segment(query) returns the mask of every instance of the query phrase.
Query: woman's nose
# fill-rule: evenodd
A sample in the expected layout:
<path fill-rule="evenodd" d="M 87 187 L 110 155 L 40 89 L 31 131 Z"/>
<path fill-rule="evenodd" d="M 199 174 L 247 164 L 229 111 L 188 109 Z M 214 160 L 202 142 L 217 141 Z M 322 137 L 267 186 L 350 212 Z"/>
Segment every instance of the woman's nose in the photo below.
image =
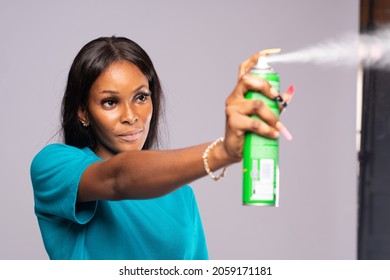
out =
<path fill-rule="evenodd" d="M 137 122 L 138 120 L 138 116 L 137 114 L 131 106 L 129 103 L 128 105 L 124 106 L 122 110 L 121 119 L 121 123 L 127 123 L 131 125 Z"/>

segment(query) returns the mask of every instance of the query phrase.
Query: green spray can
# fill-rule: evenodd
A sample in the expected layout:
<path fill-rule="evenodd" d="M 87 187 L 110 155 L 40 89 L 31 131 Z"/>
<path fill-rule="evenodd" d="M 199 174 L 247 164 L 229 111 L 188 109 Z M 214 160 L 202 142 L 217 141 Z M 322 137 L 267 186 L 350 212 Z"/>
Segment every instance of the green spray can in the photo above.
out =
<path fill-rule="evenodd" d="M 243 159 L 243 205 L 278 206 L 279 198 L 279 140 L 266 138 L 253 133 L 248 132 L 245 136 Z M 279 91 L 279 76 L 267 62 L 265 57 L 260 57 L 256 66 L 252 68 L 251 75 L 259 76 L 268 81 L 272 87 Z M 265 96 L 261 92 L 248 91 L 245 97 L 248 99 L 260 99 L 269 107 L 276 116 L 279 116 L 279 109 L 278 102 Z M 258 115 L 250 117 L 259 119 Z"/>

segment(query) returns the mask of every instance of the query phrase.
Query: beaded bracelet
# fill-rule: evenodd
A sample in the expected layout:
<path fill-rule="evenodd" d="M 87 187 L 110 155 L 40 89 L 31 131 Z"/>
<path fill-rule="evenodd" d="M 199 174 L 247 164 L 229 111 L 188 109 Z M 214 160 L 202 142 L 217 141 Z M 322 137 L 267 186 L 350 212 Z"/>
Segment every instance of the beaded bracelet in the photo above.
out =
<path fill-rule="evenodd" d="M 225 138 L 221 137 L 208 146 L 204 152 L 202 158 L 203 158 L 204 168 L 207 173 L 213 180 L 217 181 L 225 176 L 226 172 L 226 167 L 224 167 L 220 175 L 219 176 L 215 176 L 213 172 L 210 169 L 208 163 L 208 157 L 210 150 L 214 148 L 217 144 L 222 143 L 223 143 L 224 139 Z"/>

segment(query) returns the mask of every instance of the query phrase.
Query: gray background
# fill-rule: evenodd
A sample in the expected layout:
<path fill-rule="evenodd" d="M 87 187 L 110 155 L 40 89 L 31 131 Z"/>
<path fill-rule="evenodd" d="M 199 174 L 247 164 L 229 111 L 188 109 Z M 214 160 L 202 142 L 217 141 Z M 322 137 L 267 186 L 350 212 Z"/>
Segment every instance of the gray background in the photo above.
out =
<path fill-rule="evenodd" d="M 59 110 L 68 70 L 75 55 L 85 43 L 96 37 L 114 35 L 126 36 L 138 42 L 150 55 L 160 76 L 167 98 L 166 114 L 167 148 L 178 148 L 213 140 L 224 134 L 224 100 L 235 85 L 238 65 L 250 55 L 261 49 L 280 46 L 285 53 L 331 38 L 358 31 L 359 0 L 325 1 L 304 0 L 185 1 L 27 1 L 0 1 L 0 93 L 1 157 L 0 218 L 0 259 L 47 259 L 33 209 L 33 200 L 29 172 L 31 159 L 55 135 L 59 127 Z M 212 259 L 356 259 L 357 211 L 357 168 L 355 140 L 357 69 L 308 65 L 277 65 L 276 70 L 280 73 L 284 90 L 293 82 L 296 87 L 296 96 L 282 119 L 295 138 L 291 143 L 281 139 L 280 148 L 281 180 L 281 199 L 279 208 L 245 207 L 241 206 L 241 164 L 230 167 L 226 178 L 217 183 L 206 177 L 192 184 L 197 196 Z"/>

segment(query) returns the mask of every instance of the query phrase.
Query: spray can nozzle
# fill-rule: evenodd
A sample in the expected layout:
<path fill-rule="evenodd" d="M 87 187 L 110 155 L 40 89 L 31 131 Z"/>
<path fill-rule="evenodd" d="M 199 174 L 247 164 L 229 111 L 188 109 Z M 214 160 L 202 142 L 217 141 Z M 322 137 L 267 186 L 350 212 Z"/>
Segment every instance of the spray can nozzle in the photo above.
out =
<path fill-rule="evenodd" d="M 271 69 L 271 67 L 268 63 L 268 61 L 267 56 L 260 56 L 256 65 L 256 68 L 261 69 Z"/>
<path fill-rule="evenodd" d="M 261 56 L 260 56 L 256 65 L 255 68 L 265 70 L 272 70 L 272 67 L 268 64 L 269 58 L 268 60 L 268 55 L 273 54 L 279 53 L 282 50 L 279 48 L 275 48 L 271 49 L 267 49 L 260 52 L 260 54 L 265 54 Z"/>

